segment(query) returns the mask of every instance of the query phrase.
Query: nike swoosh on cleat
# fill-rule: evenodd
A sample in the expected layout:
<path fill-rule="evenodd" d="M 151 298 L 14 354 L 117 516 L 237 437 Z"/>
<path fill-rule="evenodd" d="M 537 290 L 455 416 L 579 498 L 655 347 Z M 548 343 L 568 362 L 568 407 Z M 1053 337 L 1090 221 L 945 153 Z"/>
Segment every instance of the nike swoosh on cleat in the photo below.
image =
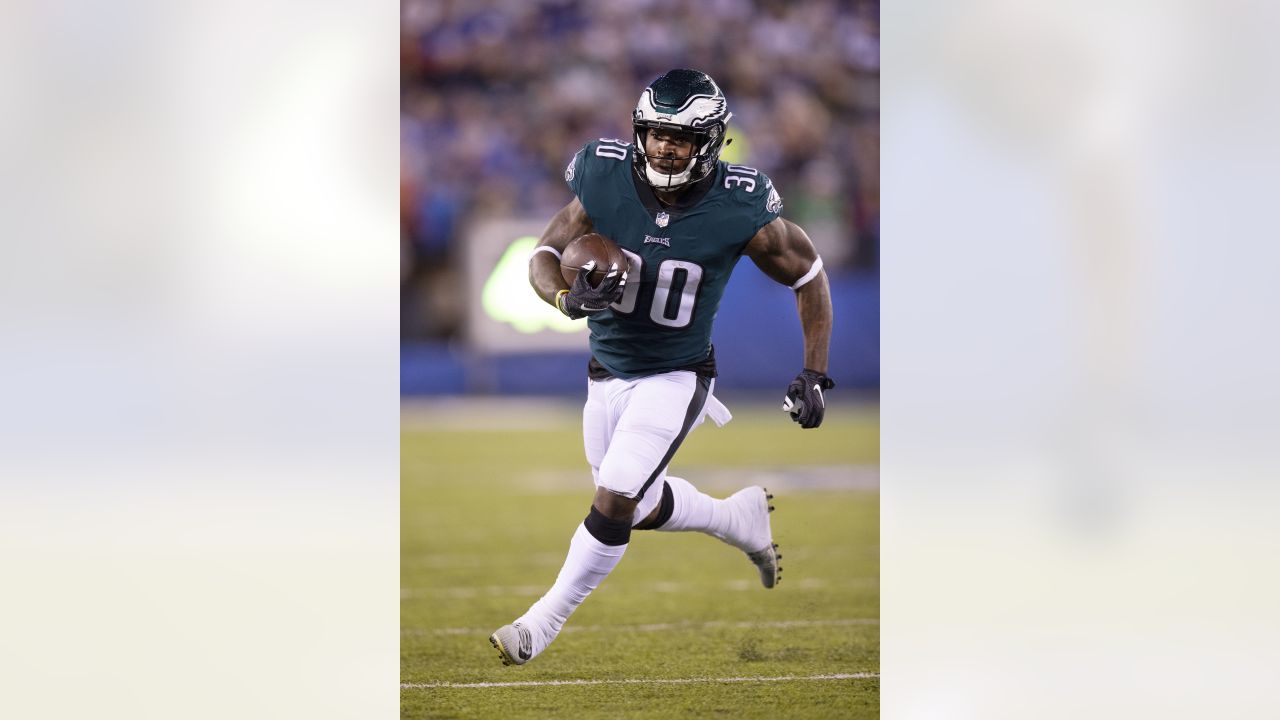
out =
<path fill-rule="evenodd" d="M 522 626 L 516 626 L 518 631 L 519 641 L 517 650 L 521 663 L 525 662 L 531 658 L 531 638 L 528 629 Z"/>

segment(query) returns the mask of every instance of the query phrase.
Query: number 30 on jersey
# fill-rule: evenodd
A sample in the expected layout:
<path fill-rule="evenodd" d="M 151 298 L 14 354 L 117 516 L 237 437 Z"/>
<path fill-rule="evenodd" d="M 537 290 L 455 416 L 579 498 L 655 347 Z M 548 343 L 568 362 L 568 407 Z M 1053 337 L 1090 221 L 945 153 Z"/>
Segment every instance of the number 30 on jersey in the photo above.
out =
<path fill-rule="evenodd" d="M 671 328 L 681 328 L 687 326 L 692 318 L 697 295 L 697 290 L 702 278 L 702 268 L 696 264 L 685 260 L 667 259 L 659 263 L 655 290 L 648 316 L 654 323 Z M 641 282 L 630 282 L 627 286 L 621 299 L 612 306 L 616 313 L 629 314 L 635 310 Z M 636 253 L 623 249 L 630 262 L 629 276 L 638 279 L 642 277 L 643 259 Z"/>

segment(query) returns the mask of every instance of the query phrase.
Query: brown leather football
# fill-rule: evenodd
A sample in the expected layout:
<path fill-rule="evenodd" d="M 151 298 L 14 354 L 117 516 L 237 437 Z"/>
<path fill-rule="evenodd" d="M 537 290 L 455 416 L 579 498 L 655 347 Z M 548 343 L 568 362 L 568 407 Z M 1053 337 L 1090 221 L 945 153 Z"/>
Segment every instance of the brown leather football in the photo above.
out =
<path fill-rule="evenodd" d="M 609 271 L 612 264 L 616 263 L 621 271 L 627 270 L 628 262 L 620 247 L 608 238 L 597 233 L 588 233 L 577 238 L 569 243 L 562 254 L 561 261 L 562 276 L 571 287 L 581 269 L 588 261 L 595 260 L 596 267 L 587 278 L 593 287 L 599 285 Z"/>

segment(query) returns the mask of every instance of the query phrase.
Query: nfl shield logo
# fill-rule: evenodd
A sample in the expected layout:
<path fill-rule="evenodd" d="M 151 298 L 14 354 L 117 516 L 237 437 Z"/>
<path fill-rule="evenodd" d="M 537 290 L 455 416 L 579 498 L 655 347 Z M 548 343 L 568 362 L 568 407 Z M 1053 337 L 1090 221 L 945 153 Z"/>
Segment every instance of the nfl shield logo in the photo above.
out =
<path fill-rule="evenodd" d="M 660 227 L 667 227 L 669 220 L 669 215 L 665 212 L 659 212 L 656 216 L 655 220 L 656 224 Z"/>

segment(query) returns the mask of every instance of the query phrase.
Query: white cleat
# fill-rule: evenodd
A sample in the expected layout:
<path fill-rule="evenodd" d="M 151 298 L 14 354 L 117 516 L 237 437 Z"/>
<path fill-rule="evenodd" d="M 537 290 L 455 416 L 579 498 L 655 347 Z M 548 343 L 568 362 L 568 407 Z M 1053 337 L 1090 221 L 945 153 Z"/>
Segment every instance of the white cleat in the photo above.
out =
<path fill-rule="evenodd" d="M 490 642 L 499 652 L 500 657 L 504 666 L 517 665 L 522 665 L 533 657 L 533 646 L 530 631 L 525 627 L 519 624 L 508 624 L 495 631 L 489 638 Z"/>
<path fill-rule="evenodd" d="M 759 571 L 762 583 L 765 588 L 773 588 L 781 579 L 781 568 L 778 564 L 778 560 L 782 557 L 777 552 L 778 545 L 771 543 L 771 547 L 752 553 L 748 553 L 749 558 Z"/>
<path fill-rule="evenodd" d="M 752 486 L 735 493 L 730 499 L 743 508 L 746 527 L 744 542 L 738 545 L 758 569 L 762 583 L 765 588 L 772 588 L 780 581 L 782 569 L 778 563 L 781 558 L 777 551 L 779 546 L 772 541 L 770 514 L 775 508 L 769 503 L 773 497 L 767 490 L 758 486 Z"/>

